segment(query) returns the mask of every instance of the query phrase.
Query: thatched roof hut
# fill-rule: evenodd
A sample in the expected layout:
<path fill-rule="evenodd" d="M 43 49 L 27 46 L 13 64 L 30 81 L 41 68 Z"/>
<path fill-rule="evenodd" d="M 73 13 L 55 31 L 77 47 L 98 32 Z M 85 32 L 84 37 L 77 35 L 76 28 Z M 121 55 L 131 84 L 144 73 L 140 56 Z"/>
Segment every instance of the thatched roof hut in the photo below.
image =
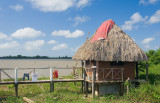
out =
<path fill-rule="evenodd" d="M 72 59 L 77 60 L 87 60 L 104 61 L 124 61 L 132 62 L 143 61 L 147 61 L 148 59 L 144 51 L 133 41 L 131 37 L 124 32 L 115 24 L 114 24 L 110 31 L 109 31 L 107 39 L 104 39 L 96 41 L 92 43 L 91 42 L 92 39 L 96 33 L 95 33 L 80 47 L 72 58 Z"/>

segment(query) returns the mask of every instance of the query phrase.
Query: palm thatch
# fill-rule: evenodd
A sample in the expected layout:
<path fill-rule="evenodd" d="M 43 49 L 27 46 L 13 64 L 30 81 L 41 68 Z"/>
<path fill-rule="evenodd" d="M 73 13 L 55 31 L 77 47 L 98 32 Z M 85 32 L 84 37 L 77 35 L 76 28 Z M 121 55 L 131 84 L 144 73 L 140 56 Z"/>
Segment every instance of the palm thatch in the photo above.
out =
<path fill-rule="evenodd" d="M 142 49 L 132 40 L 130 36 L 125 33 L 115 24 L 114 24 L 112 28 L 108 34 L 107 39 L 104 39 L 96 41 L 92 43 L 91 42 L 92 39 L 96 33 L 93 34 L 91 38 L 90 38 L 80 47 L 72 58 L 72 59 L 77 60 L 88 60 L 105 61 L 127 61 L 131 62 L 140 61 L 147 61 L 148 59 L 146 55 Z"/>

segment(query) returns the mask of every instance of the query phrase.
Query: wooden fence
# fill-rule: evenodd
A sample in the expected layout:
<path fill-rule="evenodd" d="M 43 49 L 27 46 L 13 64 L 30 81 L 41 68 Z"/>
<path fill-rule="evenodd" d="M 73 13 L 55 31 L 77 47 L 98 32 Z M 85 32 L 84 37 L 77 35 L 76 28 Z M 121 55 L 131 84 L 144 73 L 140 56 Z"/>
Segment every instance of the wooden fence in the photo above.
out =
<path fill-rule="evenodd" d="M 54 83 L 59 82 L 82 82 L 82 93 L 83 91 L 83 85 L 84 79 L 82 78 L 83 74 L 82 72 L 80 76 L 78 77 L 80 78 L 66 79 L 61 79 L 63 78 L 59 79 L 53 79 L 53 73 L 54 67 L 46 67 L 44 68 L 13 68 L 15 69 L 11 68 L 0 68 L 0 85 L 13 84 L 15 85 L 15 95 L 18 96 L 18 85 L 21 84 L 28 84 L 43 83 L 50 83 L 50 92 L 53 92 L 54 90 Z M 35 74 L 35 70 L 38 69 L 49 69 L 50 71 L 49 76 L 50 74 L 50 79 L 48 80 L 42 80 L 32 81 L 34 82 L 30 81 L 19 81 L 18 78 L 18 70 L 27 70 L 25 69 L 30 69 L 32 70 L 28 73 L 34 72 Z M 2 76 L 1 74 L 2 72 L 10 79 L 13 81 L 2 81 L 1 76 Z M 56 68 L 56 70 L 61 69 L 73 69 L 73 74 L 75 71 L 76 70 L 83 68 L 81 67 L 75 67 L 71 68 Z M 6 72 L 3 70 L 14 70 L 14 78 L 13 78 Z"/>

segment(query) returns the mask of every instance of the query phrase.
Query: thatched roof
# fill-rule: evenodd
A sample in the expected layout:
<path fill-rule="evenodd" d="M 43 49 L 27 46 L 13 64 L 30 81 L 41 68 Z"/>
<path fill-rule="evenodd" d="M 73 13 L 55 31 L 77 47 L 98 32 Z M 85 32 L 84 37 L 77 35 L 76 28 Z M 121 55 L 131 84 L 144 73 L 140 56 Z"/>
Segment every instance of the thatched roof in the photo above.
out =
<path fill-rule="evenodd" d="M 105 61 L 127 61 L 131 62 L 138 61 L 147 61 L 148 59 L 145 53 L 131 38 L 131 37 L 124 32 L 115 24 L 114 24 L 112 28 L 108 34 L 107 39 L 104 39 L 96 41 L 92 43 L 91 42 L 92 39 L 95 34 L 95 33 L 80 47 L 72 58 L 72 59 L 77 60 L 88 60 Z"/>

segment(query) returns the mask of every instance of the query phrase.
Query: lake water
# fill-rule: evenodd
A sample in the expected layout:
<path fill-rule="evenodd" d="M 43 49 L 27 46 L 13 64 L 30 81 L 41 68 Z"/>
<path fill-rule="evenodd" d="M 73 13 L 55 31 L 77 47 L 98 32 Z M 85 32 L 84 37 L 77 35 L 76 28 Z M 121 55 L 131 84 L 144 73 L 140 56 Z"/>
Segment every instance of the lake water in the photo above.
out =
<path fill-rule="evenodd" d="M 28 73 L 31 72 L 30 74 L 30 78 L 33 73 L 34 67 L 35 68 L 49 68 L 47 69 L 35 69 L 35 72 L 38 73 L 38 77 L 49 77 L 50 75 L 50 71 L 49 67 L 54 67 L 54 69 L 58 70 L 59 77 L 60 76 L 66 76 L 71 74 L 73 70 L 71 69 L 64 69 L 67 68 L 73 68 L 73 66 L 81 66 L 81 61 L 77 61 L 70 59 L 0 59 L 0 69 L 4 69 L 3 70 L 4 72 L 3 72 L 1 70 L 1 78 L 4 79 L 10 78 L 4 74 L 5 71 L 9 76 L 13 78 L 14 78 L 15 74 L 14 72 L 14 68 L 33 68 L 33 69 L 18 69 L 18 78 L 22 78 L 24 73 Z M 12 68 L 12 70 L 5 70 L 8 68 Z"/>

